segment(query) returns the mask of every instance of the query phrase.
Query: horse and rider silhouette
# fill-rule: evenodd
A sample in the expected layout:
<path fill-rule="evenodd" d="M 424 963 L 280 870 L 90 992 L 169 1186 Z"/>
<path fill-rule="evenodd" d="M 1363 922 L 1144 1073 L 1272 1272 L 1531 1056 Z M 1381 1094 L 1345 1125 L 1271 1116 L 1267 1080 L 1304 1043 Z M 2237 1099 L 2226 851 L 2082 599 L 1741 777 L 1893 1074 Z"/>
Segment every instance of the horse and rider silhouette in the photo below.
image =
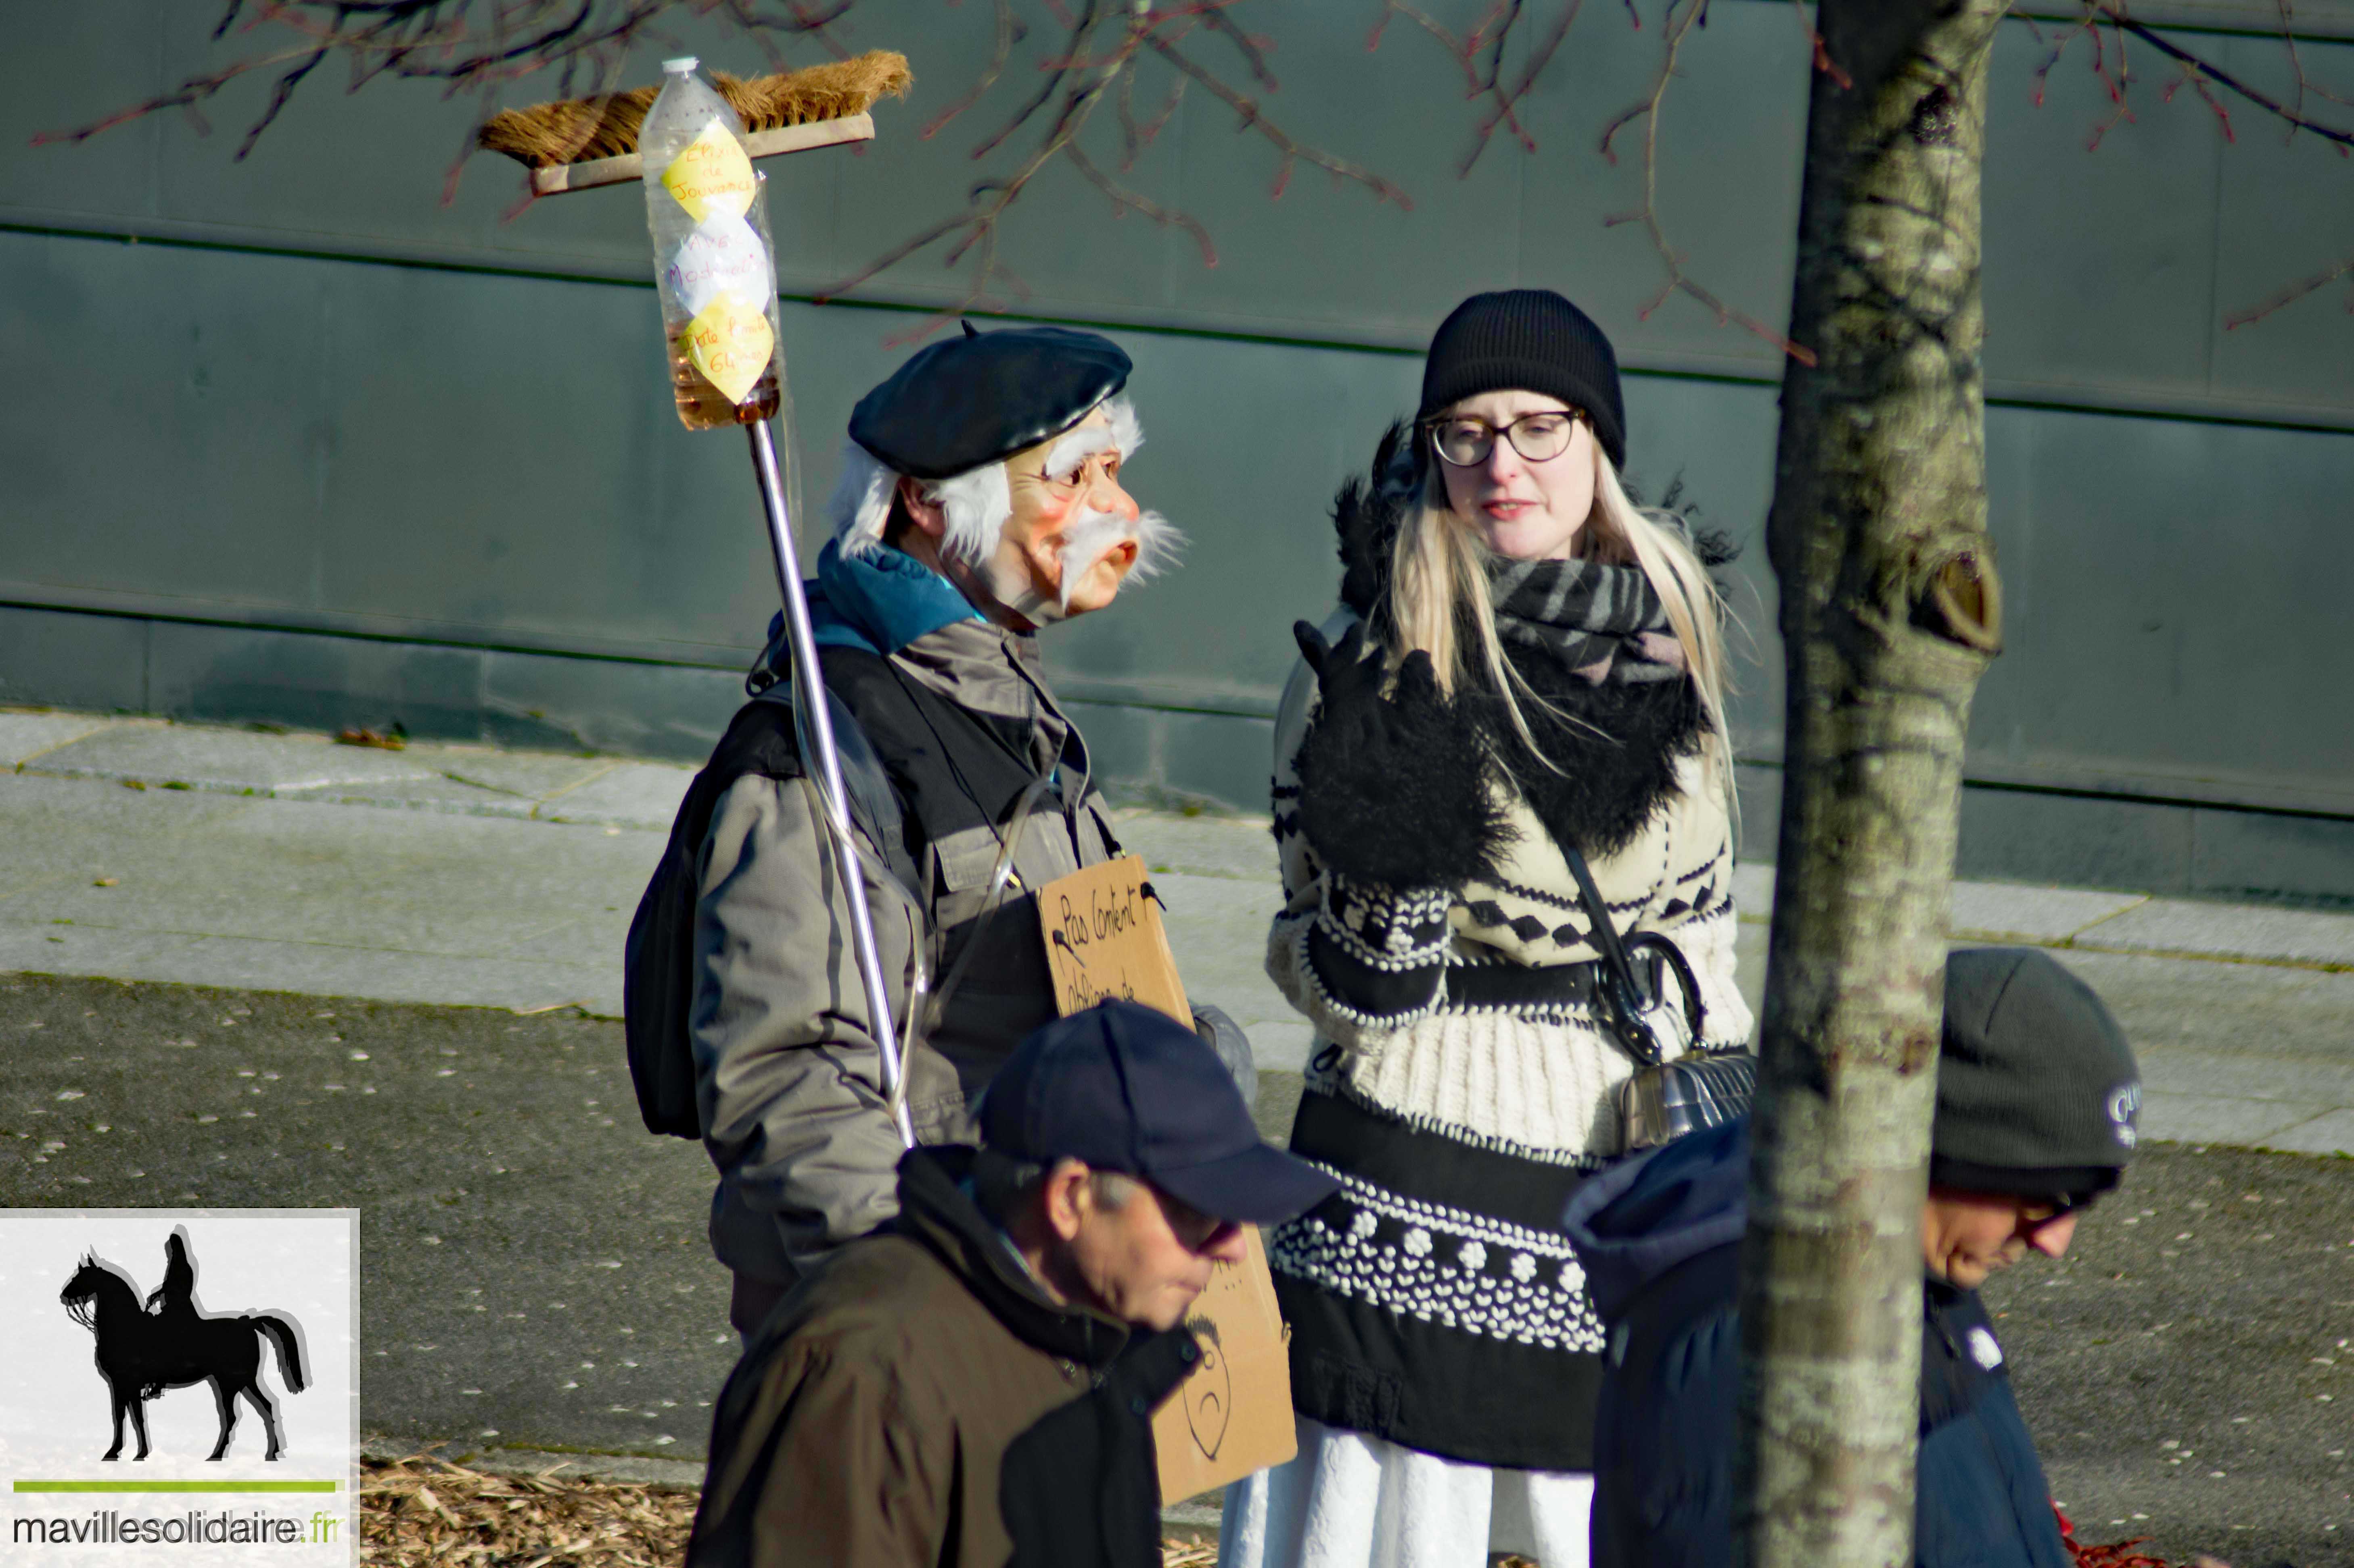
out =
<path fill-rule="evenodd" d="M 213 1315 L 199 1310 L 194 1295 L 195 1271 L 185 1225 L 167 1239 L 164 1283 L 143 1302 L 136 1287 L 123 1270 L 88 1253 L 59 1297 L 69 1316 L 96 1334 L 95 1363 L 110 1387 L 112 1410 L 112 1445 L 101 1457 L 111 1462 L 121 1455 L 126 1413 L 138 1439 L 135 1459 L 144 1460 L 151 1451 L 143 1405 L 167 1389 L 209 1382 L 220 1417 L 219 1437 L 208 1458 L 221 1460 L 231 1440 L 240 1395 L 260 1414 L 267 1438 L 266 1460 L 279 1460 L 283 1447 L 276 1407 L 259 1379 L 264 1337 L 277 1349 L 281 1376 L 291 1393 L 305 1387 L 299 1326 L 281 1312 Z"/>

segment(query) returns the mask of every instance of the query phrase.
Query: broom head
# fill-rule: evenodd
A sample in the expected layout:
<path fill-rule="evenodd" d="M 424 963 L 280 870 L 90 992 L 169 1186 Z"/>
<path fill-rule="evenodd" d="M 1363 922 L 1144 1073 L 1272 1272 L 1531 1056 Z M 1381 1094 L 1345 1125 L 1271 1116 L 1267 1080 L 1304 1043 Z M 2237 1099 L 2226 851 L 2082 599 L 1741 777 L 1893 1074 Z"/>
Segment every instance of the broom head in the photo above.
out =
<path fill-rule="evenodd" d="M 877 49 L 854 58 L 747 79 L 715 71 L 712 85 L 742 120 L 747 133 L 862 114 L 882 96 L 905 97 L 913 79 L 904 55 Z M 478 146 L 510 157 L 536 169 L 635 154 L 641 128 L 659 90 L 642 87 L 610 94 L 505 110 L 489 118 L 477 134 Z"/>

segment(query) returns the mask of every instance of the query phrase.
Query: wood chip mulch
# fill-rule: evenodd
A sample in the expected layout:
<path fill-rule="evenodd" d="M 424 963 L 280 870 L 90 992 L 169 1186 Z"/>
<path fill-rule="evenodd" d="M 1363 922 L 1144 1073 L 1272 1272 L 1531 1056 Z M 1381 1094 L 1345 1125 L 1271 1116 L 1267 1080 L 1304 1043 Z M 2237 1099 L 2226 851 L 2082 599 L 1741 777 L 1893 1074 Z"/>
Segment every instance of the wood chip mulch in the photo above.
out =
<path fill-rule="evenodd" d="M 364 1460 L 361 1490 L 361 1563 L 389 1568 L 642 1568 L 682 1563 L 698 1496 L 693 1489 L 566 1478 L 560 1466 L 532 1476 L 505 1476 L 476 1471 L 420 1454 L 395 1461 Z M 1162 1568 L 1214 1568 L 1216 1543 L 1164 1540 Z"/>
<path fill-rule="evenodd" d="M 682 1563 L 698 1495 L 691 1490 L 563 1478 L 560 1466 L 536 1475 L 514 1477 L 475 1472 L 424 1455 L 396 1461 L 365 1461 L 361 1490 L 361 1562 L 390 1568 L 484 1564 L 495 1568 L 649 1568 Z"/>

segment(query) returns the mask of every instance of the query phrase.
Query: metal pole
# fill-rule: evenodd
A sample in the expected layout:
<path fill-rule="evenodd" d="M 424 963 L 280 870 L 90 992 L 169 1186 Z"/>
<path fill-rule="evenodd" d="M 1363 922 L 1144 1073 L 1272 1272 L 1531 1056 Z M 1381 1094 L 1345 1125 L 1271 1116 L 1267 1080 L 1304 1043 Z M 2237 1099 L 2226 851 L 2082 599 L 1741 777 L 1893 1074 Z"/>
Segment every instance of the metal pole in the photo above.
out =
<path fill-rule="evenodd" d="M 854 952 L 870 1009 L 870 1024 L 881 1059 L 883 1089 L 903 1143 L 912 1149 L 917 1142 L 902 1091 L 904 1071 L 870 909 L 864 895 L 865 880 L 854 843 L 839 758 L 798 565 L 798 555 L 768 420 L 760 419 L 747 426 L 767 521 L 773 560 L 787 621 L 796 701 L 807 718 L 818 756 L 804 760 L 816 766 L 821 779 L 830 841 L 850 911 Z"/>

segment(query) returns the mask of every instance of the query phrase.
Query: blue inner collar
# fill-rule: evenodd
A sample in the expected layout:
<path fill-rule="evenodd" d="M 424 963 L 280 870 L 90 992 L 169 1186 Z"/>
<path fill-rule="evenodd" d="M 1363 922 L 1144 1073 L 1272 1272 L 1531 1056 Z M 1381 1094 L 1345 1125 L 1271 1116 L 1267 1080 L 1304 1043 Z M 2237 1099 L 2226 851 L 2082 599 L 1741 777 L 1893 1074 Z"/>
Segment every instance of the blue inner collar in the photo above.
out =
<path fill-rule="evenodd" d="M 843 556 L 838 541 L 828 541 L 819 555 L 815 591 L 810 595 L 815 641 L 821 645 L 856 647 L 885 656 L 943 627 L 966 620 L 986 620 L 950 581 L 906 553 L 886 546 L 855 556 Z"/>

